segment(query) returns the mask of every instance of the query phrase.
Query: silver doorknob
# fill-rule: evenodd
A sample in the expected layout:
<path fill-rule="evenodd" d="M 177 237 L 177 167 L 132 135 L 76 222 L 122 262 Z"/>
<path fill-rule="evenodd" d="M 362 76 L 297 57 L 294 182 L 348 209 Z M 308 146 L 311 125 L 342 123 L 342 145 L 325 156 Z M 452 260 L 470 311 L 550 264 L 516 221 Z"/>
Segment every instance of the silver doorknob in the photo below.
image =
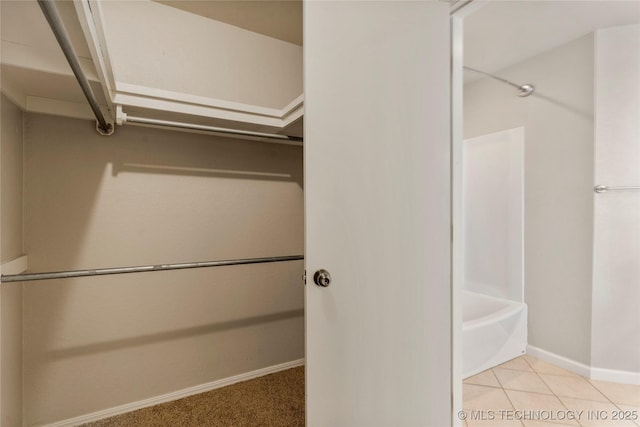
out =
<path fill-rule="evenodd" d="M 314 275 L 314 281 L 316 285 L 323 287 L 328 287 L 331 282 L 331 277 L 328 271 L 327 271 L 323 269 L 319 269 L 321 270 L 316 271 Z"/>

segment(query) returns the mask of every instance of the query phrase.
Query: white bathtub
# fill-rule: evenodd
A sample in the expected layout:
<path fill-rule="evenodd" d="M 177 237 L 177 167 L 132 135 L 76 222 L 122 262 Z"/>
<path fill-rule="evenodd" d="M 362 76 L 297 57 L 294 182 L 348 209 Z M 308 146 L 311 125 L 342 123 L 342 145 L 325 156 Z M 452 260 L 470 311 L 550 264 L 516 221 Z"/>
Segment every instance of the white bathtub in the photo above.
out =
<path fill-rule="evenodd" d="M 463 379 L 471 376 L 509 360 L 525 353 L 527 338 L 527 304 L 489 296 L 465 290 L 462 294 L 463 306 L 463 323 L 462 334 L 463 354 L 462 358 L 463 366 Z"/>

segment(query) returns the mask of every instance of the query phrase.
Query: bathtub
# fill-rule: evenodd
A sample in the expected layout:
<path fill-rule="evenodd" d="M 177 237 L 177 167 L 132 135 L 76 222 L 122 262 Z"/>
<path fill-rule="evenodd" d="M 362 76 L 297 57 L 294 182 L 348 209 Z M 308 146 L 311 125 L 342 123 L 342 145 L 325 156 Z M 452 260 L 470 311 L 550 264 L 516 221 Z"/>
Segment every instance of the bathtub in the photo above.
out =
<path fill-rule="evenodd" d="M 527 307 L 525 303 L 511 301 L 464 290 L 462 291 L 463 311 L 462 343 L 463 349 L 462 357 L 463 379 L 471 376 L 521 355 L 525 353 L 527 338 Z"/>

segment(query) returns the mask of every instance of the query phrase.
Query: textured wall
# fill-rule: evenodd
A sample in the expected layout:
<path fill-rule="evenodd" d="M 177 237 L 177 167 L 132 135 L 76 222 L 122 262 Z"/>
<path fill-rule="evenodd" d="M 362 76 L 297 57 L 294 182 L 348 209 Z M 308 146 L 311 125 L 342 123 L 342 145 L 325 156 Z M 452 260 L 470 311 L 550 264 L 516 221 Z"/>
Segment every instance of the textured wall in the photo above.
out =
<path fill-rule="evenodd" d="M 25 139 L 25 238 L 31 271 L 41 271 L 301 254 L 303 249 L 302 148 L 135 127 L 118 128 L 115 135 L 107 138 L 97 135 L 90 122 L 31 114 L 26 116 Z M 25 425 L 47 423 L 124 404 L 304 357 L 302 261 L 284 263 L 228 267 L 28 283 L 24 285 L 25 371 Z"/>
<path fill-rule="evenodd" d="M 640 373 L 640 271 L 640 191 L 620 191 L 595 195 L 592 359 L 594 367 Z M 640 25 L 607 28 L 597 32 L 596 41 L 597 52 L 596 94 L 597 98 L 595 160 L 596 184 L 616 186 L 640 186 Z"/>
<path fill-rule="evenodd" d="M 23 245 L 23 205 L 22 201 L 23 185 L 23 113 L 19 108 L 3 95 L 2 100 L 2 145 L 1 149 L 2 163 L 2 176 L 1 196 L 2 210 L 1 225 L 2 229 L 1 250 L 1 258 L 2 262 L 10 261 L 22 255 Z"/>
<path fill-rule="evenodd" d="M 22 212 L 23 200 L 23 114 L 21 110 L 2 95 L 0 110 L 1 114 L 0 159 L 1 209 L 0 213 L 1 221 L 0 236 L 1 244 L 0 259 L 3 263 L 14 259 L 23 254 L 23 216 Z M 0 380 L 1 384 L 0 397 L 0 426 L 17 426 L 22 425 L 22 283 L 11 283 L 0 285 Z"/>

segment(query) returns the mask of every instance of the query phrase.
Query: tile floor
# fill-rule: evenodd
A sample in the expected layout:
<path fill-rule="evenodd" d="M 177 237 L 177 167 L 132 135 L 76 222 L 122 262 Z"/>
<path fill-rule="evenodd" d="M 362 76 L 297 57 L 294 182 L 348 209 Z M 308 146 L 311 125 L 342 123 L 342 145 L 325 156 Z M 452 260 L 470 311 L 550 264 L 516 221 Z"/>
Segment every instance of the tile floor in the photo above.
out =
<path fill-rule="evenodd" d="M 463 389 L 464 427 L 488 426 L 507 427 L 558 427 L 564 425 L 582 426 L 633 427 L 640 427 L 640 386 L 614 383 L 588 379 L 531 356 L 524 355 L 464 380 Z"/>

